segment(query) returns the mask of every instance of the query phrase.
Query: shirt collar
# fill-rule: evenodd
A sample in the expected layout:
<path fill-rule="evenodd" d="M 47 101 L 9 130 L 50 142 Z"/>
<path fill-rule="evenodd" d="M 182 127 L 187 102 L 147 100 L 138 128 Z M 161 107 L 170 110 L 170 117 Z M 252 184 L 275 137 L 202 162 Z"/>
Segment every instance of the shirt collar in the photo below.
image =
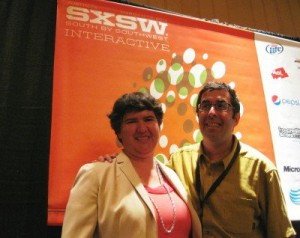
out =
<path fill-rule="evenodd" d="M 232 148 L 230 152 L 227 156 L 223 158 L 222 162 L 224 167 L 225 170 L 226 168 L 230 162 L 233 157 L 234 154 L 236 150 L 238 144 L 238 140 L 234 134 L 233 136 L 233 144 Z M 201 158 L 208 162 L 208 160 L 205 154 L 203 149 L 203 145 L 201 141 L 199 151 L 200 158 Z"/>

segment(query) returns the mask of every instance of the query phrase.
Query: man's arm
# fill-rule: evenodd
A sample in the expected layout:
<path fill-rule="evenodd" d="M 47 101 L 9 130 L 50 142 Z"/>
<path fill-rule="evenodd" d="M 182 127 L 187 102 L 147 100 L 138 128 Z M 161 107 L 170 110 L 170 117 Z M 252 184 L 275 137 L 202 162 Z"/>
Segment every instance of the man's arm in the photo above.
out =
<path fill-rule="evenodd" d="M 102 155 L 100 156 L 95 160 L 92 162 L 103 162 L 108 161 L 106 162 L 112 163 L 115 158 L 117 157 L 118 153 L 110 153 L 112 154 L 107 154 L 102 156 Z"/>

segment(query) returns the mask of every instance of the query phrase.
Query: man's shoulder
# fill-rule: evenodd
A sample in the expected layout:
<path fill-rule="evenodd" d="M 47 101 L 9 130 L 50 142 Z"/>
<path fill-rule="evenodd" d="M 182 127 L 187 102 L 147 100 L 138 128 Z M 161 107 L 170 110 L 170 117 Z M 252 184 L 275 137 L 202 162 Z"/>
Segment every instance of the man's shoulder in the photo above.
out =
<path fill-rule="evenodd" d="M 248 160 L 252 160 L 264 164 L 271 169 L 276 168 L 274 164 L 270 159 L 257 149 L 247 144 L 240 142 L 241 146 L 241 149 L 240 153 L 241 157 L 246 159 Z"/>
<path fill-rule="evenodd" d="M 174 168 L 175 165 L 181 165 L 190 166 L 195 164 L 199 155 L 199 148 L 200 144 L 198 143 L 194 144 L 191 144 L 180 148 L 175 152 L 174 152 L 170 155 L 170 159 L 168 165 L 169 166 L 173 168 Z"/>
<path fill-rule="evenodd" d="M 184 146 L 180 148 L 176 151 L 171 154 L 171 155 L 174 154 L 178 154 L 186 152 L 198 152 L 199 150 L 200 143 L 194 143 L 196 144 L 192 144 Z"/>

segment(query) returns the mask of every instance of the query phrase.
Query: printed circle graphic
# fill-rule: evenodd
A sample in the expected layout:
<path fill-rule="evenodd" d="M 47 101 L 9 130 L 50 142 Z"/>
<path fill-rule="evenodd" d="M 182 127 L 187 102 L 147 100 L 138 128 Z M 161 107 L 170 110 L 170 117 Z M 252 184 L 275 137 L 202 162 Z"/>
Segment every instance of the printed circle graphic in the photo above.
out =
<path fill-rule="evenodd" d="M 159 78 L 157 78 L 151 83 L 150 88 L 150 92 L 153 97 L 157 99 L 159 99 L 163 94 L 165 86 L 163 80 Z"/>
<path fill-rule="evenodd" d="M 182 81 L 184 72 L 182 65 L 178 63 L 175 63 L 169 68 L 168 73 L 168 81 L 169 81 L 171 85 L 176 85 L 180 83 Z"/>
<path fill-rule="evenodd" d="M 236 87 L 235 82 L 231 82 L 227 85 L 229 85 L 231 89 L 235 89 L 235 85 Z"/>
<path fill-rule="evenodd" d="M 200 142 L 203 138 L 203 137 L 199 129 L 195 130 L 193 134 L 193 138 L 196 143 L 200 143 Z"/>
<path fill-rule="evenodd" d="M 166 60 L 162 59 L 158 61 L 156 67 L 156 69 L 157 73 L 161 73 L 165 71 L 167 66 L 167 64 Z"/>
<path fill-rule="evenodd" d="M 178 146 L 176 144 L 172 144 L 170 147 L 169 152 L 171 154 L 177 151 L 178 150 Z"/>
<path fill-rule="evenodd" d="M 195 58 L 195 54 L 196 56 L 194 49 L 190 48 L 186 50 L 183 55 L 183 61 L 187 64 L 189 64 L 193 62 Z"/>
<path fill-rule="evenodd" d="M 166 164 L 168 160 L 166 156 L 163 154 L 157 154 L 155 157 L 156 159 L 164 164 Z"/>
<path fill-rule="evenodd" d="M 197 105 L 196 106 L 198 98 L 198 94 L 193 94 L 190 98 L 190 103 L 195 109 Z"/>
<path fill-rule="evenodd" d="M 187 98 L 189 92 L 187 88 L 186 87 L 182 87 L 180 88 L 178 93 L 180 98 L 183 99 Z"/>
<path fill-rule="evenodd" d="M 240 117 L 242 117 L 244 113 L 244 107 L 242 103 L 240 101 Z"/>
<path fill-rule="evenodd" d="M 166 99 L 167 103 L 174 103 L 175 101 L 176 95 L 174 91 L 169 91 L 167 94 Z"/>
<path fill-rule="evenodd" d="M 182 116 L 186 114 L 187 110 L 188 109 L 186 104 L 184 103 L 180 103 L 177 108 L 177 113 Z"/>
<path fill-rule="evenodd" d="M 153 74 L 152 68 L 149 67 L 145 69 L 143 73 L 143 77 L 144 81 L 148 81 L 152 78 Z"/>
<path fill-rule="evenodd" d="M 188 77 L 190 85 L 195 88 L 199 88 L 200 87 L 206 82 L 207 78 L 207 72 L 205 66 L 201 65 L 202 64 L 198 64 L 194 66 L 190 69 L 190 71 Z"/>
<path fill-rule="evenodd" d="M 194 126 L 193 121 L 189 119 L 187 119 L 183 124 L 183 131 L 187 133 L 191 132 L 192 130 L 193 132 Z"/>
<path fill-rule="evenodd" d="M 242 133 L 240 132 L 236 132 L 235 135 L 237 138 L 237 139 L 241 140 L 242 138 Z"/>
<path fill-rule="evenodd" d="M 226 67 L 224 63 L 219 61 L 218 61 L 214 63 L 211 69 L 212 75 L 215 79 L 219 79 L 223 77 L 224 76 L 226 71 Z"/>
<path fill-rule="evenodd" d="M 159 145 L 163 148 L 165 148 L 166 147 L 168 143 L 168 139 L 167 136 L 163 135 L 162 135 L 159 140 Z"/>

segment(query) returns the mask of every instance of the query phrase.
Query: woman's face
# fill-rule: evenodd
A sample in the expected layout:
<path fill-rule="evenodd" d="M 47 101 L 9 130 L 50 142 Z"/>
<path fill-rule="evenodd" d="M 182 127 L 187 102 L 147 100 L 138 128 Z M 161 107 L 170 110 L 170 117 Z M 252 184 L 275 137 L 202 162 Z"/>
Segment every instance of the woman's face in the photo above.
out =
<path fill-rule="evenodd" d="M 159 137 L 160 129 L 157 120 L 153 111 L 147 110 L 137 112 L 132 112 L 125 114 L 121 126 L 121 130 L 118 136 L 122 141 L 124 152 L 131 158 L 153 158 L 154 150 L 157 144 Z"/>

